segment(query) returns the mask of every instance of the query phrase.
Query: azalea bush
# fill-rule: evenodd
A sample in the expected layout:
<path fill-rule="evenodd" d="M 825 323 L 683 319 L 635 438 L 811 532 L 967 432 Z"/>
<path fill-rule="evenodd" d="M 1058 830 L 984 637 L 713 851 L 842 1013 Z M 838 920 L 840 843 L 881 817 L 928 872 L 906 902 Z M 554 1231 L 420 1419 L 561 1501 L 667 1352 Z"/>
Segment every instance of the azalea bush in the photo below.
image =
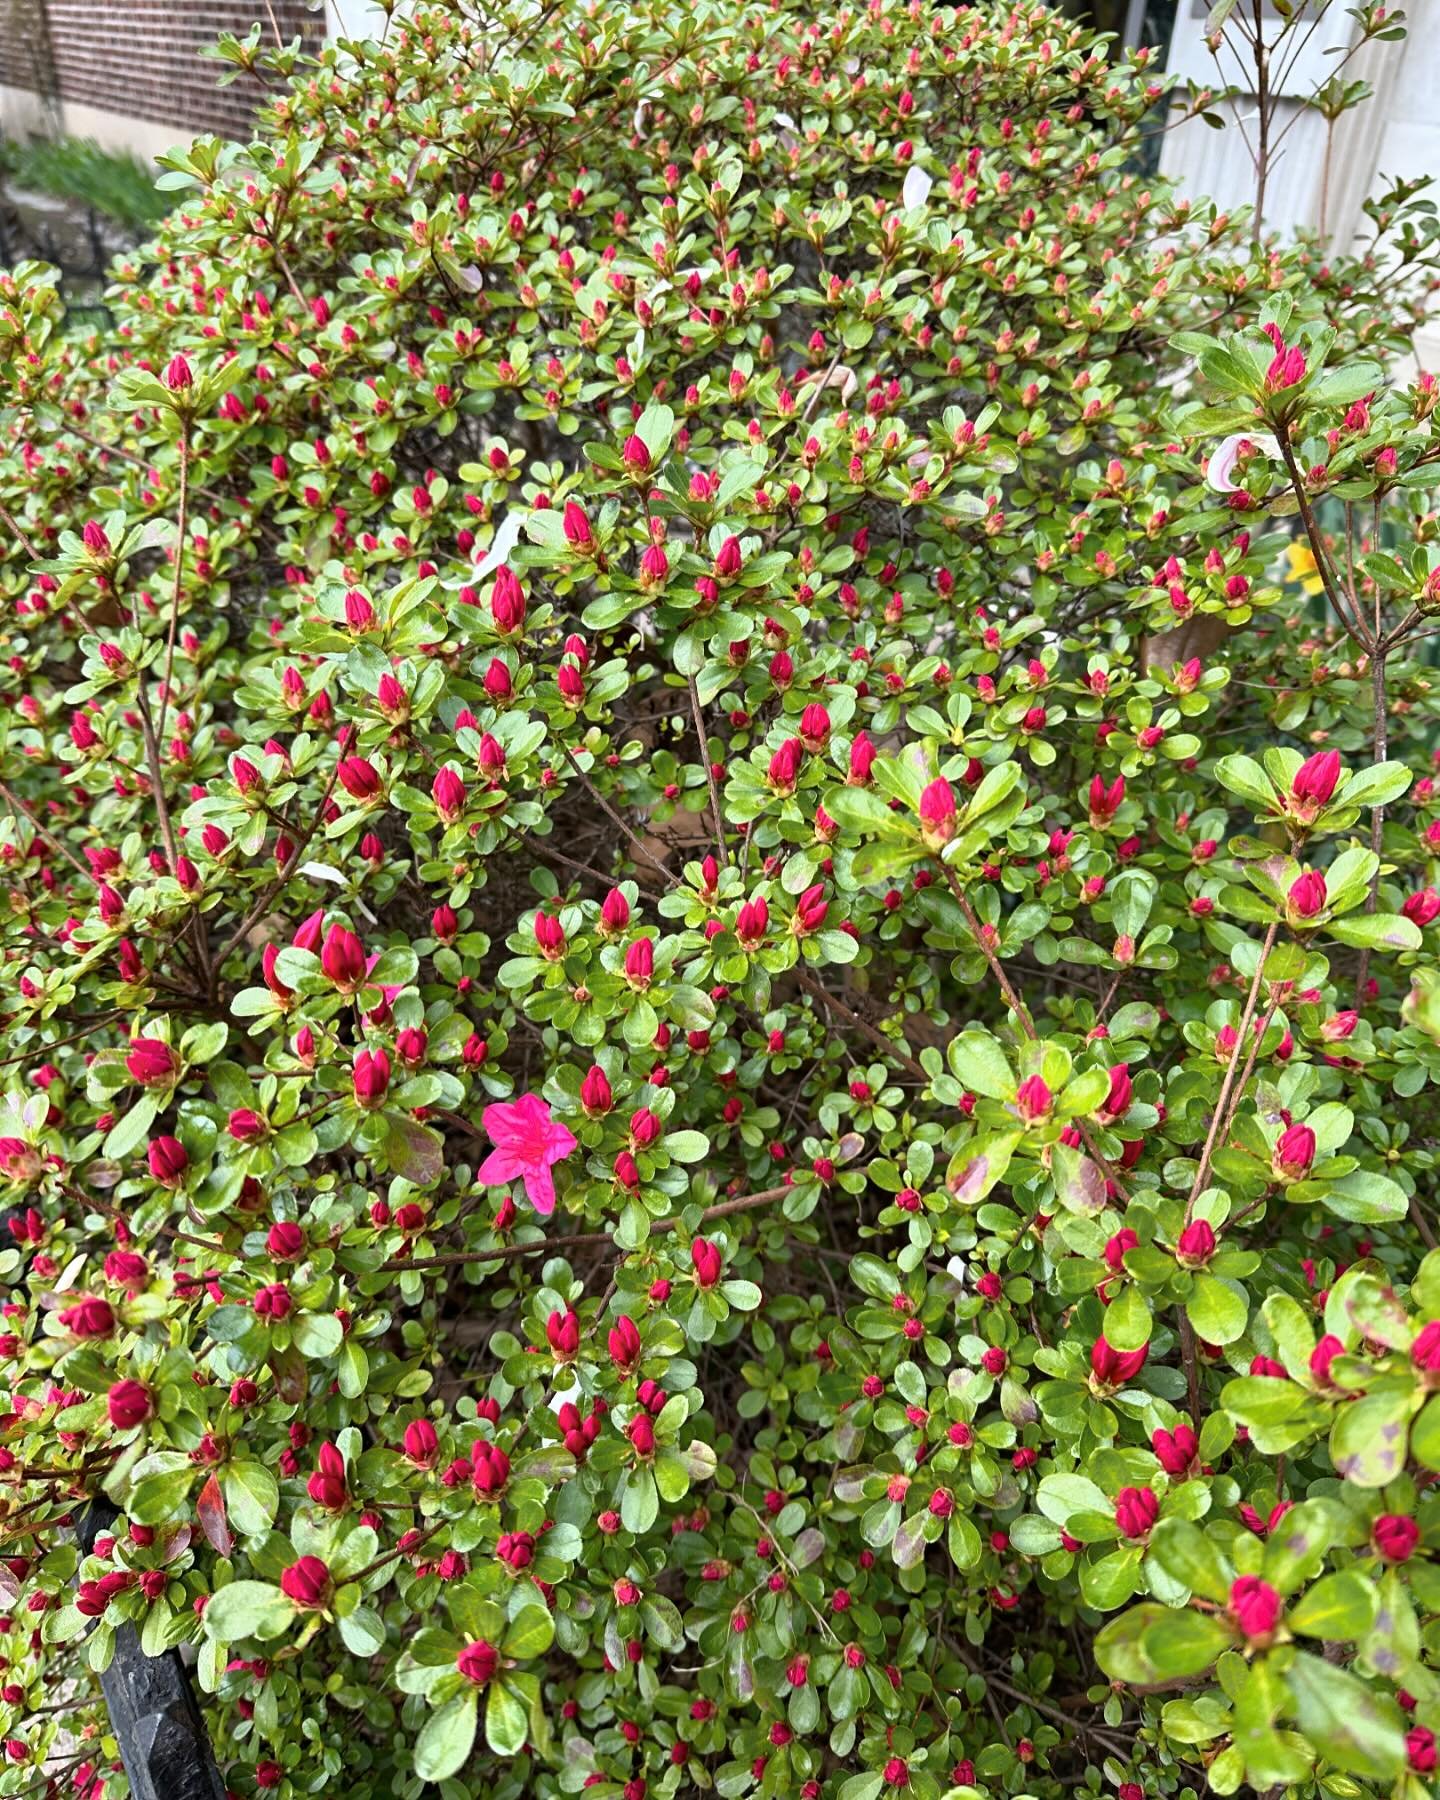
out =
<path fill-rule="evenodd" d="M 1145 65 L 1041 7 L 500 6 L 480 21 L 455 0 L 311 60 L 259 36 L 220 45 L 234 69 L 284 83 L 249 148 L 203 139 L 164 159 L 173 214 L 113 279 L 103 332 L 67 322 L 52 270 L 0 276 L 0 547 L 5 1001 L 0 1793 L 128 1791 L 97 1679 L 118 1653 L 184 1651 L 232 1794 L 882 1797 L 1428 1793 L 1440 1727 L 1440 1268 L 1434 1202 L 1440 1062 L 1440 812 L 1430 640 L 1440 603 L 1434 379 L 1404 360 L 1435 276 L 1433 213 L 1408 187 L 1376 201 L 1363 257 L 1275 245 L 1141 172 L 1162 84 Z"/>

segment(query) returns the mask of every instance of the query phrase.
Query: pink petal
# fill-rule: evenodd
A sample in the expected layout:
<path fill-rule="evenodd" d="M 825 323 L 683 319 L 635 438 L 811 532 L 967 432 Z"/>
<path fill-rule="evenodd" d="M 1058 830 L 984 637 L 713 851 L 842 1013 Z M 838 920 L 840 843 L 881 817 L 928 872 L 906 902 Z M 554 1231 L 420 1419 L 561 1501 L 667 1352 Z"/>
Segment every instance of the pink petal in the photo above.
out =
<path fill-rule="evenodd" d="M 569 1156 L 578 1147 L 578 1141 L 568 1128 L 558 1121 L 552 1120 L 549 1125 L 545 1154 L 547 1162 L 556 1162 Z"/>
<path fill-rule="evenodd" d="M 519 1115 L 518 1105 L 514 1103 L 496 1103 L 486 1107 L 482 1116 L 482 1122 L 485 1130 L 495 1145 L 508 1147 L 519 1153 L 527 1141 L 529 1134 L 527 1126 Z"/>
<path fill-rule="evenodd" d="M 525 1174 L 528 1164 L 508 1147 L 496 1149 L 489 1154 L 478 1170 L 478 1179 L 488 1185 L 503 1185 Z"/>
<path fill-rule="evenodd" d="M 553 1213 L 556 1198 L 553 1180 L 549 1168 L 543 1165 L 526 1169 L 524 1176 L 525 1191 L 536 1212 L 544 1217 Z"/>

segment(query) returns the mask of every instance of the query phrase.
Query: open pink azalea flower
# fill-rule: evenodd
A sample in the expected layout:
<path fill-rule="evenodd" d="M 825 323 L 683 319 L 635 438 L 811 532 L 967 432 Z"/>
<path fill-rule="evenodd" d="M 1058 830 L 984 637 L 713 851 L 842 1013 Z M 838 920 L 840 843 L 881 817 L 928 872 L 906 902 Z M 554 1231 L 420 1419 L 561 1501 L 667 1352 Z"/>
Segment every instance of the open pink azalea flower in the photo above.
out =
<path fill-rule="evenodd" d="M 562 1123 L 552 1118 L 550 1108 L 538 1095 L 526 1094 L 513 1101 L 491 1105 L 484 1110 L 483 1125 L 495 1146 L 478 1171 L 480 1181 L 494 1185 L 522 1179 L 529 1199 L 538 1214 L 550 1215 L 556 1200 L 551 1167 L 571 1154 L 577 1147 L 577 1139 Z"/>

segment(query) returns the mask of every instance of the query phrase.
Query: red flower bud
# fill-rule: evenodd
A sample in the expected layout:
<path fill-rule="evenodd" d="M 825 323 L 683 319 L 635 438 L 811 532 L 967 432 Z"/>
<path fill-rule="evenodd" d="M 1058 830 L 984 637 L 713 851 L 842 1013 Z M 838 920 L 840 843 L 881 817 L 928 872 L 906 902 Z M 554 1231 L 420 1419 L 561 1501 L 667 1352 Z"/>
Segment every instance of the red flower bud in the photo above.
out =
<path fill-rule="evenodd" d="M 1309 1173 L 1316 1151 L 1316 1135 L 1308 1125 L 1298 1124 L 1289 1126 L 1281 1135 L 1272 1153 L 1272 1172 L 1276 1180 L 1288 1185 L 1304 1179 Z"/>
<path fill-rule="evenodd" d="M 110 1304 L 101 1297 L 84 1298 L 58 1314 L 59 1322 L 74 1337 L 85 1340 L 95 1340 L 109 1337 L 116 1328 L 116 1319 Z"/>
<path fill-rule="evenodd" d="M 341 993 L 352 993 L 362 984 L 366 971 L 366 955 L 359 938 L 343 926 L 336 924 L 331 926 L 320 953 L 321 966 L 325 975 Z"/>
<path fill-rule="evenodd" d="M 383 1049 L 362 1050 L 356 1054 L 353 1068 L 352 1085 L 355 1100 L 364 1108 L 372 1109 L 382 1104 L 388 1090 L 391 1072 L 389 1060 Z"/>
<path fill-rule="evenodd" d="M 696 1238 L 691 1246 L 692 1266 L 696 1283 L 704 1291 L 716 1286 L 720 1279 L 723 1265 L 722 1255 L 718 1248 L 703 1238 Z"/>
<path fill-rule="evenodd" d="M 148 1163 L 152 1178 L 166 1186 L 176 1186 L 182 1180 L 188 1165 L 188 1156 L 182 1144 L 175 1137 L 163 1136 L 152 1141 L 148 1148 Z"/>
<path fill-rule="evenodd" d="M 127 1071 L 136 1082 L 148 1087 L 169 1086 L 178 1074 L 178 1068 L 173 1052 L 167 1043 L 158 1038 L 131 1038 L 126 1061 Z"/>
<path fill-rule="evenodd" d="M 327 1565 L 318 1557 L 306 1554 L 283 1570 L 280 1576 L 281 1591 L 301 1609 L 316 1610 L 324 1606 L 331 1590 L 331 1578 Z"/>
<path fill-rule="evenodd" d="M 293 1221 L 279 1221 L 271 1227 L 266 1240 L 267 1252 L 273 1261 L 293 1261 L 302 1255 L 306 1247 L 305 1234 L 300 1225 Z"/>
<path fill-rule="evenodd" d="M 1281 1597 L 1274 1587 L 1257 1576 L 1244 1574 L 1232 1584 L 1229 1601 L 1229 1613 L 1243 1635 L 1253 1643 L 1270 1639 L 1278 1624 L 1283 1607 Z"/>
<path fill-rule="evenodd" d="M 110 1423 L 116 1430 L 128 1430 L 145 1423 L 153 1414 L 153 1403 L 148 1389 L 136 1379 L 124 1379 L 111 1386 L 107 1394 L 107 1412 Z"/>
<path fill-rule="evenodd" d="M 1159 1499 L 1150 1488 L 1125 1487 L 1120 1490 L 1115 1501 L 1116 1522 L 1123 1536 L 1132 1539 L 1146 1538 L 1159 1517 Z"/>

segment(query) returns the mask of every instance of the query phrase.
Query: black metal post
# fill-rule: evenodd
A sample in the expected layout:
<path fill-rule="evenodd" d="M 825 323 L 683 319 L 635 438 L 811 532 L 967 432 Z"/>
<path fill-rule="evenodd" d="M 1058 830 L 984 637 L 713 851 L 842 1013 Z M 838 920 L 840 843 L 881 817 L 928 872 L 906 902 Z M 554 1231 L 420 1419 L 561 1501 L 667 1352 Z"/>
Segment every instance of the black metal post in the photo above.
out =
<path fill-rule="evenodd" d="M 186 1667 L 176 1649 L 152 1658 L 142 1650 L 136 1628 L 128 1623 L 116 1629 L 114 1654 L 101 1684 L 134 1800 L 225 1800 L 225 1788 Z M 77 1523 L 77 1537 L 85 1553 L 91 1553 L 96 1538 L 116 1521 L 116 1511 L 105 1499 L 94 1497 Z"/>

